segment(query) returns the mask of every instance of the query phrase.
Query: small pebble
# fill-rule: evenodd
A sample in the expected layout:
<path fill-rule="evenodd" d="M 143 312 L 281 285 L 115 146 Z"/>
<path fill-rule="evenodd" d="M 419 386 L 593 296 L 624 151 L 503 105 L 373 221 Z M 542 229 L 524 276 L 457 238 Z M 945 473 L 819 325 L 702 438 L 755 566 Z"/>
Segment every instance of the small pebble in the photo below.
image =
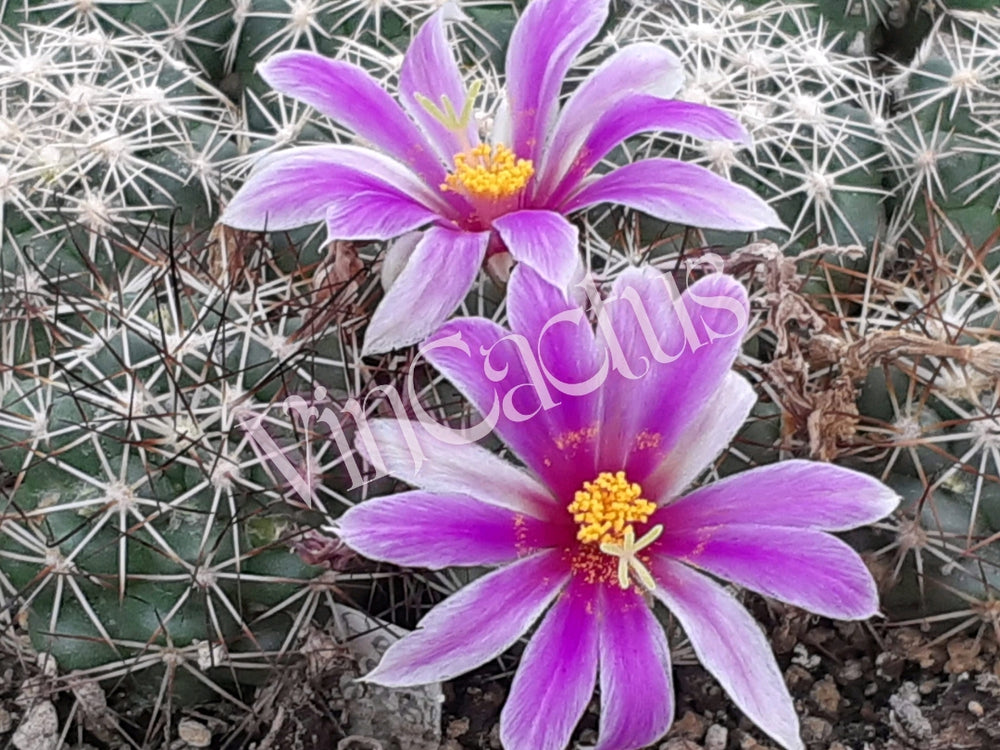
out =
<path fill-rule="evenodd" d="M 18 750 L 56 750 L 59 746 L 59 726 L 57 710 L 51 701 L 43 701 L 33 705 L 28 711 L 18 726 L 11 739 L 11 744 Z"/>
<path fill-rule="evenodd" d="M 895 720 L 906 735 L 913 738 L 926 739 L 933 736 L 933 728 L 930 722 L 923 714 L 919 706 L 919 695 L 916 700 L 912 700 L 907 694 L 905 688 L 913 683 L 906 682 L 897 693 L 889 697 L 889 703 L 892 710 L 890 720 Z"/>
<path fill-rule="evenodd" d="M 740 750 L 771 750 L 771 745 L 764 745 L 758 742 L 755 738 L 748 734 L 743 734 L 740 740 L 739 746 Z"/>
<path fill-rule="evenodd" d="M 792 664 L 785 672 L 785 681 L 789 689 L 794 692 L 800 689 L 806 689 L 812 685 L 814 679 L 810 673 L 803 667 L 797 664 Z"/>
<path fill-rule="evenodd" d="M 805 646 L 800 643 L 795 646 L 793 650 L 795 655 L 792 658 L 792 663 L 799 665 L 809 670 L 814 669 L 820 665 L 822 659 L 817 655 L 810 655 Z"/>
<path fill-rule="evenodd" d="M 708 729 L 705 736 L 704 745 L 705 750 L 725 750 L 728 739 L 728 731 L 724 726 L 717 724 L 713 724 Z"/>
<path fill-rule="evenodd" d="M 970 700 L 967 706 L 967 710 L 972 714 L 978 718 L 981 718 L 984 714 L 984 709 L 982 705 L 978 702 L 974 700 Z"/>
<path fill-rule="evenodd" d="M 934 691 L 938 686 L 939 680 L 932 678 L 920 683 L 918 690 L 923 695 L 928 695 Z"/>
<path fill-rule="evenodd" d="M 462 735 L 466 734 L 469 730 L 470 724 L 470 720 L 467 718 L 463 718 L 450 721 L 446 730 L 446 736 L 451 739 L 456 739 Z"/>
<path fill-rule="evenodd" d="M 203 724 L 193 719 L 185 718 L 180 721 L 177 729 L 179 738 L 191 747 L 200 748 L 208 747 L 211 743 L 211 731 Z"/>
<path fill-rule="evenodd" d="M 919 704 L 921 701 L 919 690 L 913 681 L 904 681 L 900 686 L 897 692 L 898 697 L 903 700 L 911 703 L 915 705 Z"/>
<path fill-rule="evenodd" d="M 383 745 L 379 740 L 369 737 L 358 735 L 351 735 L 340 740 L 337 745 L 337 750 L 383 750 Z"/>
<path fill-rule="evenodd" d="M 825 714 L 832 715 L 836 714 L 841 700 L 839 691 L 832 677 L 828 676 L 814 684 L 810 692 L 810 697 L 815 703 L 821 712 Z"/>
<path fill-rule="evenodd" d="M 700 741 L 705 735 L 707 722 L 704 717 L 688 709 L 679 720 L 675 721 L 671 728 L 673 733 L 687 739 L 695 741 Z"/>
<path fill-rule="evenodd" d="M 694 742 L 683 738 L 673 738 L 659 746 L 659 750 L 702 750 L 701 746 Z"/>
<path fill-rule="evenodd" d="M 864 669 L 861 660 L 855 659 L 847 661 L 839 671 L 838 677 L 843 682 L 848 683 L 853 682 L 862 678 L 864 674 Z"/>
<path fill-rule="evenodd" d="M 830 722 L 822 718 L 813 716 L 809 716 L 802 719 L 802 738 L 806 743 L 823 742 L 827 740 L 833 733 L 833 727 Z"/>

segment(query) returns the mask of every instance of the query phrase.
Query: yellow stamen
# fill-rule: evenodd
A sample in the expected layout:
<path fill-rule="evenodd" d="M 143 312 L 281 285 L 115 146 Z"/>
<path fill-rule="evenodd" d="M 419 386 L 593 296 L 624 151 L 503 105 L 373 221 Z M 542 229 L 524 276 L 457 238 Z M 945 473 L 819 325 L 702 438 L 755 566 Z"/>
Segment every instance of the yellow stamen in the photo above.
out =
<path fill-rule="evenodd" d="M 638 556 L 639 552 L 654 542 L 663 531 L 662 525 L 656 525 L 637 540 L 633 524 L 646 522 L 656 509 L 656 505 L 643 497 L 641 486 L 628 482 L 623 471 L 615 473 L 603 472 L 593 481 L 584 483 L 583 489 L 575 493 L 574 501 L 566 508 L 580 526 L 576 538 L 585 544 L 597 544 L 602 553 L 618 558 L 617 577 L 619 585 L 625 590 L 631 585 L 630 572 L 636 577 L 640 585 L 648 589 L 655 588 L 655 582 L 647 567 Z"/>
<path fill-rule="evenodd" d="M 592 482 L 585 482 L 583 489 L 575 493 L 574 500 L 567 509 L 574 517 L 575 522 L 582 525 L 576 537 L 583 543 L 621 541 L 627 524 L 644 523 L 656 509 L 655 504 L 641 497 L 642 491 L 638 484 L 628 482 L 623 471 L 615 473 L 603 472 Z"/>
<path fill-rule="evenodd" d="M 523 159 L 517 159 L 513 151 L 502 144 L 497 144 L 491 148 L 490 144 L 481 144 L 469 150 L 454 156 L 455 169 L 440 187 L 442 191 L 452 191 L 464 193 L 476 199 L 487 198 L 494 200 L 515 195 L 523 189 L 534 173 L 532 161 Z"/>

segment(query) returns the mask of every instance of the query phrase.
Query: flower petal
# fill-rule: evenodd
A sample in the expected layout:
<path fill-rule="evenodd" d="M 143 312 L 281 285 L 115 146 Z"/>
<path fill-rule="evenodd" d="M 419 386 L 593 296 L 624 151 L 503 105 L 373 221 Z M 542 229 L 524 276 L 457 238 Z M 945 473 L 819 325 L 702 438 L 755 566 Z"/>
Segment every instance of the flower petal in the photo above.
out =
<path fill-rule="evenodd" d="M 482 415 L 493 417 L 496 432 L 519 458 L 540 476 L 539 466 L 530 459 L 536 453 L 534 432 L 523 428 L 523 422 L 544 417 L 542 398 L 548 404 L 554 403 L 552 395 L 544 382 L 535 381 L 536 388 L 523 388 L 515 394 L 515 387 L 530 382 L 521 358 L 522 345 L 516 337 L 492 321 L 481 318 L 464 318 L 449 321 L 419 347 L 422 355 L 464 395 Z"/>
<path fill-rule="evenodd" d="M 358 448 L 370 464 L 382 466 L 389 474 L 413 486 L 435 493 L 461 493 L 498 507 L 544 519 L 555 504 L 547 489 L 531 475 L 486 449 L 467 441 L 444 442 L 429 434 L 422 422 L 401 420 L 377 419 L 367 423 L 379 457 L 372 456 L 371 446 L 364 440 L 358 440 Z"/>
<path fill-rule="evenodd" d="M 407 196 L 401 195 L 394 189 L 381 184 L 375 184 L 366 176 L 360 176 L 357 180 L 347 176 L 337 184 L 338 193 L 327 209 L 325 217 L 329 238 L 335 240 L 390 239 L 424 226 L 439 218 L 438 214 Z"/>
<path fill-rule="evenodd" d="M 441 160 L 450 165 L 454 156 L 478 141 L 474 117 L 462 132 L 450 130 L 427 110 L 418 100 L 418 95 L 426 98 L 438 108 L 443 107 L 442 98 L 446 97 L 457 112 L 461 112 L 467 91 L 453 54 L 445 30 L 446 10 L 442 9 L 431 15 L 415 36 L 407 49 L 400 73 L 400 98 L 405 109 L 427 135 Z"/>
<path fill-rule="evenodd" d="M 788 750 L 805 750 L 799 735 L 798 720 L 793 703 L 767 640 L 757 624 L 743 607 L 719 585 L 680 563 L 658 556 L 653 558 L 651 568 L 657 583 L 654 593 L 678 619 L 701 663 L 714 676 L 744 714 L 772 738 Z"/>
<path fill-rule="evenodd" d="M 594 612 L 592 596 L 594 587 L 574 580 L 558 599 L 529 642 L 523 654 L 500 719 L 500 743 L 508 750 L 563 750 L 569 743 L 573 731 L 593 695 L 598 659 L 597 617 Z"/>
<path fill-rule="evenodd" d="M 659 498 L 664 488 L 649 481 L 660 463 L 675 450 L 687 450 L 677 443 L 701 410 L 717 398 L 739 350 L 748 319 L 748 303 L 745 288 L 732 277 L 718 274 L 700 279 L 679 296 L 671 278 L 649 268 L 627 270 L 617 280 L 598 320 L 605 345 L 609 348 L 614 368 L 604 386 L 600 466 L 607 471 L 626 469 L 631 481 L 640 483 L 649 498 Z"/>
<path fill-rule="evenodd" d="M 574 58 L 599 31 L 608 15 L 608 0 L 536 0 L 528 5 L 514 29 L 509 43 L 506 61 L 507 85 L 513 136 L 513 149 L 517 156 L 540 163 L 539 156 L 546 143 L 546 136 L 557 110 L 562 84 Z"/>
<path fill-rule="evenodd" d="M 680 60 L 660 45 L 650 42 L 640 42 L 631 44 L 616 52 L 604 62 L 576 88 L 562 109 L 552 134 L 550 146 L 542 156 L 543 165 L 535 179 L 536 196 L 544 201 L 578 154 L 588 134 L 595 124 L 594 113 L 613 111 L 620 101 L 632 95 L 644 93 L 664 98 L 673 97 L 683 84 L 683 72 Z"/>
<path fill-rule="evenodd" d="M 895 492 L 871 476 L 841 467 L 805 460 L 788 460 L 737 474 L 699 489 L 669 505 L 671 522 L 690 528 L 720 524 L 739 524 L 751 521 L 762 525 L 840 531 L 871 523 L 892 512 L 900 500 Z"/>
<path fill-rule="evenodd" d="M 420 685 L 451 679 L 494 658 L 514 644 L 527 629 L 539 618 L 566 583 L 569 573 L 560 551 L 550 549 L 483 576 L 433 608 L 420 622 L 417 630 L 390 646 L 377 668 L 366 676 L 364 680 L 391 687 Z"/>
<path fill-rule="evenodd" d="M 860 556 L 844 542 L 826 533 L 811 529 L 764 526 L 753 522 L 753 503 L 751 498 L 746 510 L 747 523 L 706 526 L 697 530 L 674 525 L 669 505 L 656 515 L 657 522 L 664 524 L 665 530 L 655 546 L 655 554 L 675 558 L 739 585 L 828 617 L 844 620 L 866 619 L 878 613 L 879 605 L 875 582 Z"/>
<path fill-rule="evenodd" d="M 381 284 L 384 291 L 388 290 L 399 276 L 423 235 L 422 231 L 412 231 L 397 237 L 390 243 L 383 257 L 380 273 Z"/>
<path fill-rule="evenodd" d="M 669 159 L 653 158 L 625 165 L 588 183 L 565 202 L 558 210 L 568 213 L 606 202 L 622 204 L 669 222 L 712 229 L 750 231 L 782 226 L 781 220 L 766 203 L 747 188 L 734 184 L 703 167 Z"/>
<path fill-rule="evenodd" d="M 384 352 L 421 341 L 436 330 L 457 307 L 468 292 L 484 259 L 490 232 L 464 232 L 433 226 L 424 233 L 404 267 L 374 313 L 365 335 L 364 355 Z"/>
<path fill-rule="evenodd" d="M 560 394 L 582 396 L 596 395 L 589 399 L 596 406 L 597 396 L 607 371 L 608 358 L 604 349 L 598 347 L 596 337 L 583 308 L 572 299 L 569 292 L 547 280 L 533 267 L 527 265 L 515 267 L 508 285 L 507 310 L 511 329 L 530 343 L 535 354 L 537 363 L 547 382 L 552 383 Z M 592 413 L 591 420 L 598 420 L 598 414 Z M 559 411 L 566 410 L 562 404 Z"/>
<path fill-rule="evenodd" d="M 628 138 L 646 131 L 663 131 L 683 134 L 706 140 L 730 140 L 749 144 L 750 136 L 737 119 L 722 110 L 699 104 L 674 100 L 665 100 L 644 94 L 637 94 L 621 100 L 613 109 L 606 109 L 594 125 L 565 176 L 548 201 L 552 205 L 558 205 L 611 150 Z"/>
<path fill-rule="evenodd" d="M 493 227 L 515 260 L 532 267 L 548 282 L 563 289 L 567 288 L 574 279 L 580 262 L 578 243 L 579 230 L 560 214 L 550 211 L 522 210 L 504 215 L 493 221 Z"/>
<path fill-rule="evenodd" d="M 476 500 L 464 495 L 446 495 L 415 491 L 365 501 L 352 507 L 337 520 L 337 534 L 348 546 L 366 557 L 405 566 L 439 569 L 449 566 L 495 565 L 512 562 L 541 548 L 553 546 L 564 541 L 553 534 L 551 526 L 534 518 Z"/>
<path fill-rule="evenodd" d="M 597 438 L 601 414 L 601 391 L 609 370 L 608 356 L 598 349 L 592 328 L 581 306 L 572 301 L 567 293 L 551 285 L 529 266 L 519 266 L 513 271 L 508 288 L 508 316 L 511 327 L 531 349 L 537 369 L 551 388 L 558 405 L 519 426 L 519 430 L 539 432 L 537 445 L 546 446 L 541 462 L 545 469 L 545 478 L 556 497 L 568 497 L 586 481 L 596 477 Z"/>
<path fill-rule="evenodd" d="M 371 150 L 348 146 L 311 146 L 291 149 L 262 158 L 224 211 L 220 222 L 238 229 L 283 231 L 323 220 L 330 206 L 338 201 L 348 199 L 357 190 L 378 193 L 390 206 L 404 205 L 427 214 L 425 222 L 437 217 L 427 206 L 433 206 L 435 198 L 421 182 L 400 164 Z"/>
<path fill-rule="evenodd" d="M 513 272 L 508 293 L 510 311 L 516 324 L 513 334 L 485 319 L 473 318 L 450 321 L 420 350 L 484 415 L 493 413 L 497 402 L 501 403 L 494 430 L 516 455 L 545 482 L 556 498 L 571 495 L 585 480 L 594 479 L 594 446 L 600 430 L 595 405 L 603 374 L 595 345 L 586 343 L 593 338 L 582 318 L 575 304 L 569 302 L 566 293 L 545 282 L 528 267 L 517 267 Z M 540 339 L 542 359 L 538 357 Z"/>
<path fill-rule="evenodd" d="M 594 750 L 629 750 L 650 745 L 669 730 L 674 711 L 669 648 L 663 629 L 643 599 L 632 589 L 626 591 L 613 586 L 602 588 L 602 616 L 598 621 L 599 638 L 601 711 L 599 740 Z"/>
<path fill-rule="evenodd" d="M 357 66 L 303 50 L 293 50 L 276 54 L 259 66 L 259 74 L 272 88 L 306 103 L 337 122 L 346 126 L 381 150 L 407 165 L 430 186 L 436 186 L 444 179 L 445 171 L 426 139 L 398 104 L 371 75 Z"/>
<path fill-rule="evenodd" d="M 730 371 L 717 391 L 726 397 L 709 399 L 703 405 L 701 410 L 675 442 L 685 449 L 671 451 L 643 483 L 653 500 L 662 503 L 674 498 L 692 483 L 705 469 L 731 442 L 742 426 L 756 401 L 756 394 L 752 386 L 740 375 Z"/>

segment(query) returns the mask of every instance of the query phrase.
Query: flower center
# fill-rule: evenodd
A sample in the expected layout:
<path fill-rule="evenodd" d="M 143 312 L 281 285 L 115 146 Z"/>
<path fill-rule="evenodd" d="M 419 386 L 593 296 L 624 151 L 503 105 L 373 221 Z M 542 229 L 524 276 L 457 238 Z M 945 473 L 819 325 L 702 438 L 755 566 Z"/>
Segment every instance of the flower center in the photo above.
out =
<path fill-rule="evenodd" d="M 515 195 L 523 189 L 534 173 L 532 161 L 523 159 L 518 159 L 512 150 L 502 144 L 482 144 L 454 156 L 455 168 L 440 187 L 442 191 L 451 191 L 463 193 L 474 199 L 484 199 L 497 200 Z"/>
<path fill-rule="evenodd" d="M 573 501 L 566 507 L 580 527 L 576 539 L 585 544 L 597 544 L 602 553 L 618 558 L 618 583 L 624 590 L 631 586 L 630 572 L 646 590 L 655 588 L 655 581 L 638 553 L 656 540 L 664 530 L 659 523 L 636 540 L 633 524 L 646 522 L 656 509 L 656 505 L 643 497 L 640 485 L 628 482 L 624 471 L 615 473 L 601 472 L 594 481 L 584 482 L 583 489 L 576 492 Z"/>

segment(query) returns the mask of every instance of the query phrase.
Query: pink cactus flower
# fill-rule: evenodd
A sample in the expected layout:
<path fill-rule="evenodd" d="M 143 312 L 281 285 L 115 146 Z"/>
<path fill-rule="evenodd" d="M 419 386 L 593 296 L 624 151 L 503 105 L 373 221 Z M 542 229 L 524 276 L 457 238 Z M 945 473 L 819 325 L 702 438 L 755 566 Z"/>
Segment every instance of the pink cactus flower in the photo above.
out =
<path fill-rule="evenodd" d="M 505 250 L 555 285 L 569 286 L 580 264 L 575 229 L 564 216 L 606 202 L 622 204 L 667 221 L 708 228 L 751 231 L 781 224 L 775 212 L 756 195 L 699 166 L 656 157 L 604 171 L 599 162 L 624 140 L 644 131 L 659 130 L 748 143 L 748 132 L 730 115 L 710 107 L 671 99 L 683 83 L 679 59 L 654 43 L 636 43 L 617 51 L 587 77 L 560 109 L 559 95 L 572 62 L 605 23 L 609 0 L 532 0 L 514 29 L 506 59 L 506 97 L 490 137 L 482 139 L 472 115 L 479 88 L 464 83 L 445 31 L 446 8 L 434 14 L 419 30 L 406 54 L 400 71 L 398 103 L 362 68 L 306 51 L 283 52 L 268 59 L 259 72 L 275 90 L 304 102 L 353 131 L 372 147 L 337 145 L 296 147 L 263 158 L 227 207 L 220 221 L 233 227 L 250 230 L 285 230 L 325 220 L 331 240 L 386 240 L 408 235 L 389 249 L 393 265 L 402 268 L 374 314 L 366 334 L 364 352 L 375 354 L 425 339 L 459 306 L 488 255 Z"/>
<path fill-rule="evenodd" d="M 824 463 L 791 460 L 746 471 L 682 494 L 736 435 L 756 399 L 749 383 L 732 370 L 747 324 L 749 307 L 745 289 L 729 275 L 710 275 L 676 296 L 658 271 L 631 268 L 616 280 L 593 329 L 582 307 L 524 263 L 514 269 L 508 291 L 509 331 L 481 317 L 452 320 L 422 346 L 422 353 L 465 394 L 523 465 L 516 465 L 476 445 L 440 440 L 420 422 L 374 421 L 369 459 L 418 489 L 359 503 L 339 520 L 339 537 L 366 557 L 414 567 L 497 566 L 429 611 L 414 632 L 392 646 L 367 680 L 398 687 L 451 679 L 500 655 L 538 623 L 525 648 L 501 717 L 501 740 L 506 750 L 563 750 L 599 684 L 601 717 L 597 750 L 628 750 L 652 744 L 670 728 L 674 709 L 668 642 L 652 608 L 663 605 L 683 627 L 698 657 L 749 719 L 787 750 L 803 749 L 795 709 L 767 640 L 755 621 L 718 580 L 724 580 L 834 619 L 867 619 L 879 611 L 875 582 L 858 554 L 830 533 L 870 523 L 892 511 L 899 498 L 873 477 Z"/>

